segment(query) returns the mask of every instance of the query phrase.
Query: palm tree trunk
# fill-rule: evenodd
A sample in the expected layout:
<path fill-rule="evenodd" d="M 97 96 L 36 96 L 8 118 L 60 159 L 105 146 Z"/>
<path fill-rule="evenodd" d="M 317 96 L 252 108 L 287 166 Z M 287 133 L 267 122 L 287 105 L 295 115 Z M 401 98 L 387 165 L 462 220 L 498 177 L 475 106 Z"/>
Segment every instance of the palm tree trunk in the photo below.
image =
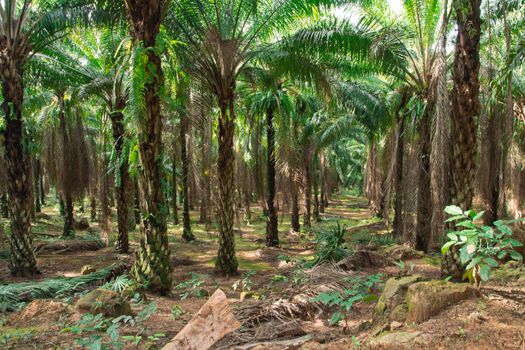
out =
<path fill-rule="evenodd" d="M 59 109 L 60 131 L 62 135 L 62 168 L 61 172 L 62 174 L 61 178 L 62 184 L 62 195 L 64 206 L 64 223 L 62 237 L 70 237 L 74 235 L 73 218 L 73 199 L 71 191 L 71 187 L 74 180 L 71 178 L 72 172 L 72 163 L 70 157 L 71 148 L 70 145 L 70 138 L 68 125 L 66 119 L 64 108 L 64 92 L 58 92 L 59 105 Z"/>
<path fill-rule="evenodd" d="M 93 193 L 91 196 L 90 203 L 90 209 L 91 207 L 90 214 L 91 222 L 95 222 L 97 219 L 97 202 L 96 197 Z"/>
<path fill-rule="evenodd" d="M 41 200 L 40 196 L 41 194 L 40 190 L 41 170 L 41 164 L 39 159 L 35 157 L 34 164 L 33 182 L 34 186 L 34 206 L 36 214 L 41 212 Z"/>
<path fill-rule="evenodd" d="M 397 148 L 396 151 L 396 170 L 394 184 L 395 193 L 394 214 L 394 219 L 393 223 L 394 235 L 399 239 L 403 237 L 403 221 L 402 217 L 403 213 L 403 186 L 402 179 L 403 181 L 404 158 L 404 120 L 401 115 L 398 119 Z"/>
<path fill-rule="evenodd" d="M 1 106 L 4 116 L 4 158 L 6 167 L 8 190 L 10 205 L 10 225 L 11 233 L 9 239 L 11 254 L 9 262 L 9 268 L 13 276 L 31 276 L 39 273 L 36 264 L 31 235 L 30 213 L 32 204 L 30 194 L 30 180 L 27 176 L 29 164 L 27 155 L 23 148 L 24 129 L 22 116 L 23 90 L 22 79 L 23 73 L 12 68 L 19 65 L 15 62 L 8 62 L 8 67 L 1 68 L 9 73 L 9 78 L 2 72 L 2 90 L 3 102 Z"/>
<path fill-rule="evenodd" d="M 162 77 L 161 59 L 154 49 L 166 4 L 164 0 L 125 0 L 133 38 L 149 51 L 144 53 L 149 77 L 148 81 L 144 86 L 144 108 L 141 112 L 138 131 L 140 168 L 139 173 L 139 183 L 141 211 L 143 215 L 142 225 L 142 234 L 136 260 L 132 268 L 131 273 L 139 284 L 147 284 L 150 289 L 165 293 L 170 291 L 172 283 L 172 268 L 170 260 L 170 249 L 168 243 L 167 228 L 165 212 L 165 201 L 162 189 L 162 131 L 162 117 L 160 105 L 160 91 L 162 84 Z"/>
<path fill-rule="evenodd" d="M 275 206 L 276 184 L 275 185 L 276 167 L 275 136 L 274 121 L 274 110 L 268 109 L 266 114 L 267 128 L 267 177 L 268 193 L 267 204 L 268 212 L 266 230 L 266 246 L 272 247 L 279 245 L 277 212 Z"/>
<path fill-rule="evenodd" d="M 299 208 L 299 194 L 298 185 L 296 181 L 295 180 L 295 175 L 292 175 L 291 182 L 291 198 L 292 202 L 291 215 L 291 222 L 292 230 L 295 232 L 300 232 Z"/>
<path fill-rule="evenodd" d="M 303 190 L 305 198 L 304 200 L 305 210 L 303 217 L 303 225 L 307 228 L 311 228 L 311 208 L 312 186 L 311 158 L 308 151 L 306 149 L 303 154 L 304 168 L 304 183 L 303 181 L 304 190 Z"/>
<path fill-rule="evenodd" d="M 0 209 L 2 217 L 3 218 L 9 218 L 9 204 L 8 197 L 6 193 L 2 193 L 2 194 L 0 197 Z"/>
<path fill-rule="evenodd" d="M 172 187 L 171 193 L 172 197 L 173 221 L 174 226 L 179 224 L 178 210 L 177 195 L 177 163 L 176 148 L 176 144 L 175 137 L 173 142 L 172 163 L 172 179 L 171 183 Z"/>
<path fill-rule="evenodd" d="M 72 196 L 68 193 L 64 195 L 64 214 L 65 212 L 64 219 L 63 233 L 62 236 L 65 237 L 71 237 L 74 235 L 73 216 L 73 208 L 74 210 Z"/>
<path fill-rule="evenodd" d="M 415 249 L 427 252 L 430 248 L 431 228 L 432 207 L 431 194 L 430 161 L 431 148 L 430 129 L 430 114 L 427 108 L 419 123 L 420 164 L 418 183 L 418 191 L 416 229 L 416 236 Z"/>
<path fill-rule="evenodd" d="M 200 223 L 205 224 L 210 224 L 210 217 L 209 213 L 210 209 L 211 185 L 211 142 L 212 144 L 211 136 L 211 123 L 207 116 L 203 116 L 204 121 L 205 119 L 205 124 L 202 129 L 202 151 L 201 155 L 202 169 L 202 191 L 200 211 Z"/>
<path fill-rule="evenodd" d="M 440 42 L 437 55 L 435 72 L 433 78 L 435 82 L 435 105 L 434 114 L 432 118 L 431 149 L 431 176 L 432 198 L 433 211 L 431 221 L 431 243 L 437 251 L 443 242 L 445 230 L 445 217 L 443 209 L 446 204 L 450 203 L 450 191 L 445 190 L 449 187 L 450 167 L 450 142 L 449 138 L 450 128 L 450 101 L 447 86 L 447 59 L 446 55 L 448 19 L 448 0 L 445 0 L 443 5 L 442 20 L 442 24 L 440 36 Z"/>
<path fill-rule="evenodd" d="M 110 114 L 112 126 L 112 131 L 116 158 L 119 165 L 116 175 L 117 179 L 115 188 L 117 207 L 118 237 L 115 243 L 116 252 L 123 254 L 128 253 L 129 249 L 129 244 L 128 231 L 129 227 L 128 218 L 129 209 L 127 192 L 130 185 L 130 177 L 128 169 L 128 164 L 127 155 L 123 154 L 124 150 L 125 133 L 123 120 L 124 116 L 121 111 L 125 108 L 125 101 L 121 98 L 118 100 L 114 111 Z"/>
<path fill-rule="evenodd" d="M 185 109 L 181 112 L 180 119 L 180 135 L 181 157 L 182 168 L 183 208 L 183 232 L 182 237 L 184 241 L 191 241 L 195 239 L 192 233 L 191 227 L 190 214 L 189 182 L 189 174 L 190 160 L 187 152 L 188 140 L 188 123 L 187 110 Z"/>
<path fill-rule="evenodd" d="M 134 209 L 135 223 L 140 226 L 141 222 L 140 203 L 140 192 L 139 188 L 138 181 L 136 178 L 133 182 L 134 190 Z"/>
<path fill-rule="evenodd" d="M 320 210 L 319 191 L 319 182 L 315 180 L 314 179 L 313 188 L 314 195 L 313 196 L 314 200 L 313 213 L 313 217 L 316 222 L 320 222 Z"/>
<path fill-rule="evenodd" d="M 233 93 L 226 103 L 220 103 L 220 116 L 218 126 L 218 136 L 219 144 L 217 169 L 218 173 L 219 195 L 218 201 L 219 231 L 219 248 L 216 263 L 216 268 L 220 273 L 233 274 L 237 273 L 238 263 L 235 253 L 235 244 L 233 228 L 234 224 L 234 195 L 235 191 L 234 182 L 234 175 L 235 156 L 233 147 L 235 114 L 234 111 L 234 100 Z"/>
<path fill-rule="evenodd" d="M 479 82 L 481 22 L 480 13 L 481 0 L 459 0 L 453 2 L 457 18 L 457 34 L 453 76 L 453 88 L 451 96 L 452 108 L 452 136 L 451 193 L 452 203 L 464 209 L 470 209 L 472 204 L 476 172 L 476 155 L 477 151 L 476 132 L 476 119 L 479 115 L 480 108 L 479 99 Z M 443 274 L 458 278 L 462 277 L 464 268 L 461 263 L 456 249 L 451 249 L 449 254 L 444 257 L 442 268 Z"/>
<path fill-rule="evenodd" d="M 40 188 L 39 187 L 40 193 L 41 206 L 45 206 L 46 204 L 46 191 L 44 185 L 44 174 L 42 171 L 42 166 L 40 172 L 41 176 L 39 180 L 39 184 Z"/>

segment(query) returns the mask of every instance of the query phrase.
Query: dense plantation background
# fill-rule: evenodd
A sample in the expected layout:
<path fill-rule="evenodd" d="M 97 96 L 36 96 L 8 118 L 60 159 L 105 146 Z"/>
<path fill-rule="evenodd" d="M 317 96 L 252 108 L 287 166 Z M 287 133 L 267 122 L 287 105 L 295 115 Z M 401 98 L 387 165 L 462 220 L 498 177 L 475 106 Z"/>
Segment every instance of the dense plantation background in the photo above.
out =
<path fill-rule="evenodd" d="M 525 0 L 0 0 L 0 97 L 0 349 L 520 349 L 525 347 L 524 187 L 525 59 Z"/>

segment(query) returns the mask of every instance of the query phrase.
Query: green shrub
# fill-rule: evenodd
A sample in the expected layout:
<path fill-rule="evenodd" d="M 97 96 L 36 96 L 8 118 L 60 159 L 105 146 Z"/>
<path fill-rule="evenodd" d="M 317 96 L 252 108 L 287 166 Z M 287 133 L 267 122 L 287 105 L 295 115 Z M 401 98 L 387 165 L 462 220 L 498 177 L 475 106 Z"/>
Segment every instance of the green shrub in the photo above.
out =
<path fill-rule="evenodd" d="M 202 275 L 192 272 L 190 272 L 191 279 L 183 282 L 175 286 L 175 289 L 186 290 L 186 291 L 180 294 L 181 301 L 191 296 L 199 298 L 203 298 L 209 295 L 205 289 L 201 288 L 201 285 L 204 284 L 205 280 L 209 275 Z"/>
<path fill-rule="evenodd" d="M 382 282 L 382 274 L 376 274 L 365 278 L 357 276 L 352 276 L 345 279 L 345 281 L 352 283 L 352 289 L 346 289 L 342 292 L 336 291 L 323 293 L 312 299 L 312 301 L 319 302 L 329 307 L 335 307 L 338 309 L 331 315 L 330 324 L 334 325 L 344 320 L 346 322 L 349 313 L 355 304 L 362 301 L 372 301 L 377 299 L 377 297 L 371 293 L 377 283 Z"/>
<path fill-rule="evenodd" d="M 317 234 L 316 243 L 316 254 L 314 260 L 306 264 L 306 267 L 312 267 L 323 262 L 337 262 L 350 255 L 351 255 L 351 251 L 346 246 L 344 237 L 346 230 L 346 225 L 341 226 L 338 221 L 337 224 L 331 227 L 326 231 L 321 231 Z"/>
<path fill-rule="evenodd" d="M 442 246 L 442 254 L 446 254 L 452 247 L 457 247 L 462 265 L 466 265 L 466 271 L 463 277 L 464 279 L 468 278 L 470 282 L 479 286 L 480 282 L 489 280 L 492 268 L 500 266 L 496 259 L 501 260 L 508 256 L 513 260 L 522 261 L 522 255 L 513 249 L 523 245 L 518 241 L 512 238 L 512 229 L 507 225 L 523 220 L 514 220 L 506 221 L 498 220 L 493 223 L 494 227 L 478 224 L 475 222 L 483 217 L 484 211 L 478 212 L 471 210 L 464 211 L 460 208 L 456 206 L 447 206 L 444 211 L 451 216 L 445 222 L 455 222 L 456 230 L 447 233 L 448 241 Z"/>

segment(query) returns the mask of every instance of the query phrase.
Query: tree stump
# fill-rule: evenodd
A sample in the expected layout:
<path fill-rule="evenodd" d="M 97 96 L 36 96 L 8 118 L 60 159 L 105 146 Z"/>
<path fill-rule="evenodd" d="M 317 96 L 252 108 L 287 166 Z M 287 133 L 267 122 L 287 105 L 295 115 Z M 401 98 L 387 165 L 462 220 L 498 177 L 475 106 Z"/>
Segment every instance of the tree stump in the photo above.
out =
<path fill-rule="evenodd" d="M 185 327 L 167 344 L 161 349 L 166 350 L 206 350 L 212 347 L 218 341 L 228 334 L 235 331 L 240 328 L 240 324 L 231 311 L 229 302 L 226 296 L 222 290 L 217 289 L 205 304 Z"/>

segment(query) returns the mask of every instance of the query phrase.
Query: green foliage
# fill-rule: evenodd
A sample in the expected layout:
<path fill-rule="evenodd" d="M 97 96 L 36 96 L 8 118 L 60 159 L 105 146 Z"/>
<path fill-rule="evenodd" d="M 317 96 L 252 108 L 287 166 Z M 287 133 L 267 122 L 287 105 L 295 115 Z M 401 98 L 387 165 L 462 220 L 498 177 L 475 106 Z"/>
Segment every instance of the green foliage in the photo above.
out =
<path fill-rule="evenodd" d="M 193 272 L 189 272 L 191 277 L 189 280 L 182 282 L 175 286 L 175 289 L 182 290 L 187 290 L 179 295 L 182 301 L 190 296 L 201 298 L 205 297 L 208 295 L 207 291 L 200 287 L 205 281 L 204 279 L 208 277 L 208 275 L 201 275 Z"/>
<path fill-rule="evenodd" d="M 396 239 L 393 235 L 389 234 L 371 234 L 367 232 L 365 233 L 367 234 L 363 236 L 359 235 L 356 239 L 352 238 L 352 241 L 356 243 L 365 245 L 372 244 L 376 244 L 380 246 L 390 246 L 396 244 Z"/>
<path fill-rule="evenodd" d="M 143 338 L 143 333 L 147 330 L 142 324 L 157 311 L 156 304 L 153 302 L 144 307 L 144 309 L 135 317 L 128 315 L 123 315 L 113 319 L 109 318 L 104 318 L 102 314 L 92 315 L 94 314 L 85 314 L 75 325 L 64 328 L 61 332 L 69 332 L 79 336 L 76 341 L 78 345 L 84 348 L 95 350 L 124 349 L 127 342 L 137 346 Z M 121 336 L 121 328 L 126 326 L 139 327 L 139 331 L 134 335 Z M 157 341 L 163 334 L 156 334 L 153 337 L 148 335 L 148 340 Z"/>
<path fill-rule="evenodd" d="M 341 226 L 338 221 L 337 224 L 332 226 L 327 230 L 320 231 L 317 235 L 316 242 L 316 254 L 314 260 L 306 264 L 306 267 L 311 267 L 324 262 L 336 262 L 341 260 L 345 257 L 350 255 L 351 251 L 345 247 L 345 242 L 344 237 L 346 230 L 346 225 Z"/>
<path fill-rule="evenodd" d="M 176 304 L 172 307 L 171 312 L 172 315 L 175 320 L 179 319 L 183 313 L 183 308 L 182 310 L 181 306 Z"/>
<path fill-rule="evenodd" d="M 414 266 L 411 262 L 408 266 L 406 265 L 405 265 L 404 261 L 400 260 L 396 262 L 393 263 L 399 268 L 399 277 L 403 277 L 412 274 L 412 273 L 414 269 Z"/>
<path fill-rule="evenodd" d="M 330 324 L 334 325 L 344 320 L 346 322 L 349 313 L 355 304 L 363 301 L 367 302 L 375 300 L 377 297 L 371 294 L 376 284 L 383 282 L 381 273 L 364 278 L 357 276 L 347 277 L 345 281 L 352 283 L 352 288 L 341 292 L 337 291 L 322 293 L 312 299 L 312 301 L 321 303 L 329 307 L 335 307 L 338 309 L 331 315 Z"/>
<path fill-rule="evenodd" d="M 244 292 L 245 291 L 250 291 L 254 283 L 253 282 L 251 278 L 252 277 L 256 274 L 256 271 L 252 270 L 247 270 L 249 271 L 244 272 L 241 279 L 235 281 L 233 285 L 232 286 L 233 290 L 235 290 L 239 289 Z"/>
<path fill-rule="evenodd" d="M 271 277 L 271 282 L 277 283 L 278 282 L 288 282 L 289 278 L 287 276 L 283 275 L 276 274 Z"/>
<path fill-rule="evenodd" d="M 118 276 L 111 281 L 103 285 L 101 288 L 110 290 L 114 291 L 118 293 L 121 293 L 128 288 L 134 285 L 136 282 L 127 275 L 123 274 Z"/>
<path fill-rule="evenodd" d="M 471 210 L 464 211 L 460 208 L 455 206 L 447 206 L 444 211 L 451 216 L 445 222 L 455 222 L 456 230 L 447 233 L 448 240 L 442 247 L 442 254 L 446 254 L 452 247 L 458 247 L 460 258 L 462 264 L 466 265 L 466 271 L 463 278 L 467 278 L 472 282 L 479 285 L 479 277 L 483 281 L 487 281 L 491 275 L 491 270 L 499 265 L 497 259 L 501 260 L 508 256 L 513 260 L 522 261 L 522 255 L 513 249 L 523 245 L 519 241 L 512 239 L 512 229 L 507 225 L 523 220 L 514 220 L 506 221 L 498 220 L 493 223 L 494 227 L 475 223 L 483 217 L 484 211 L 478 212 Z"/>
<path fill-rule="evenodd" d="M 32 282 L 14 283 L 6 285 L 0 285 L 0 309 L 2 312 L 16 310 L 22 303 L 36 299 L 57 298 L 66 297 L 83 290 L 92 285 L 99 283 L 108 278 L 115 269 L 115 264 L 108 267 L 87 275 L 69 278 L 63 277 L 58 277 L 37 282 Z"/>

